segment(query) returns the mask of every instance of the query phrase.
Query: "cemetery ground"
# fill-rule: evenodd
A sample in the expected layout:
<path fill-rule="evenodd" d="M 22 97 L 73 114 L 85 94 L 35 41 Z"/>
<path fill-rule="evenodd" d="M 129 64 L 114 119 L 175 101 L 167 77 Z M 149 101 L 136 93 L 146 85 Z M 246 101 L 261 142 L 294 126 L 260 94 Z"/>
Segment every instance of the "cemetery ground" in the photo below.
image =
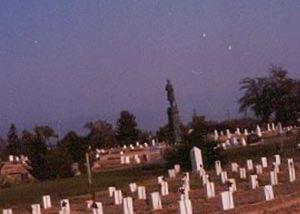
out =
<path fill-rule="evenodd" d="M 122 205 L 114 205 L 114 199 L 108 196 L 108 186 L 114 186 L 122 190 L 123 196 L 128 196 L 133 197 L 135 213 L 177 213 L 179 196 L 178 189 L 181 185 L 181 180 L 183 172 L 179 173 L 175 178 L 169 178 L 167 170 L 163 165 L 156 165 L 152 166 L 136 167 L 122 170 L 101 172 L 93 174 L 93 185 L 89 188 L 87 184 L 87 177 L 84 175 L 77 177 L 44 182 L 36 182 L 28 184 L 21 184 L 0 190 L 0 208 L 13 208 L 13 213 L 31 213 L 30 209 L 30 205 L 34 203 L 41 203 L 41 197 L 47 194 L 51 195 L 53 208 L 42 212 L 45 213 L 58 213 L 59 200 L 65 198 L 70 199 L 72 213 L 92 213 L 87 208 L 86 201 L 92 199 L 92 193 L 96 191 L 96 201 L 102 202 L 104 213 L 122 213 Z M 221 167 L 228 172 L 228 178 L 234 178 L 237 185 L 237 191 L 233 193 L 233 197 L 235 208 L 225 212 L 232 213 L 300 213 L 300 152 L 298 149 L 299 138 L 293 135 L 288 137 L 274 138 L 267 139 L 262 143 L 249 146 L 229 149 L 224 152 L 228 161 L 226 165 Z M 220 192 L 228 190 L 228 186 L 222 183 L 219 176 L 217 176 L 213 168 L 208 173 L 211 181 L 215 182 L 216 197 L 207 199 L 205 186 L 202 183 L 202 179 L 195 173 L 191 173 L 189 198 L 191 199 L 193 209 L 193 213 L 223 213 L 222 208 Z M 259 187 L 251 190 L 249 178 L 249 174 L 256 173 L 247 170 L 247 179 L 240 179 L 239 173 L 232 172 L 230 162 L 237 162 L 241 167 L 246 167 L 246 160 L 252 158 L 254 165 L 261 164 L 261 157 L 268 157 L 268 168 L 263 168 L 263 174 L 259 175 Z M 278 174 L 279 185 L 273 186 L 275 199 L 267 202 L 264 198 L 262 187 L 270 183 L 270 171 L 273 169 L 271 165 L 274 160 L 274 154 L 278 154 L 278 150 L 282 150 L 280 170 Z M 162 196 L 162 203 L 163 209 L 158 211 L 152 211 L 149 195 L 151 192 L 160 191 L 156 178 L 161 175 L 164 176 L 169 185 L 169 190 L 170 194 L 166 196 Z M 132 182 L 145 186 L 147 194 L 147 200 L 137 200 L 137 193 L 131 193 L 128 186 Z M 293 158 L 296 172 L 296 181 L 290 183 L 287 168 L 287 158 Z"/>

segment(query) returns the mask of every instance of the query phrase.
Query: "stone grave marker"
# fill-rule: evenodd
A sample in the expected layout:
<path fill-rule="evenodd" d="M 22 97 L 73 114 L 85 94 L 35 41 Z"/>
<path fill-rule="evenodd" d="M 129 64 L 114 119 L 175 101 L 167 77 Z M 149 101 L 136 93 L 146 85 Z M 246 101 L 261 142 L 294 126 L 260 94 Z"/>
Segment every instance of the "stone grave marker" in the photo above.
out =
<path fill-rule="evenodd" d="M 273 200 L 274 198 L 274 194 L 272 185 L 265 185 L 263 189 L 264 191 L 265 200 L 268 201 Z"/>
<path fill-rule="evenodd" d="M 162 209 L 161 197 L 159 193 L 160 192 L 155 192 L 151 193 L 151 201 L 152 209 L 154 210 L 158 210 Z"/>
<path fill-rule="evenodd" d="M 122 191 L 120 190 L 115 190 L 114 193 L 114 203 L 115 205 L 119 205 L 122 204 L 123 196 L 122 195 Z"/>
<path fill-rule="evenodd" d="M 215 186 L 214 182 L 210 182 L 206 183 L 206 190 L 207 198 L 211 198 L 215 197 Z"/>
<path fill-rule="evenodd" d="M 41 209 L 40 204 L 32 204 L 31 206 L 32 214 L 41 214 Z"/>
<path fill-rule="evenodd" d="M 52 207 L 51 200 L 51 199 L 50 195 L 44 195 L 42 198 L 43 203 L 43 207 L 44 209 L 48 209 Z"/>
<path fill-rule="evenodd" d="M 199 171 L 201 167 L 202 169 L 203 167 L 203 163 L 201 150 L 199 148 L 195 147 L 193 147 L 190 151 L 190 155 L 192 166 L 192 170 L 195 171 Z"/>
<path fill-rule="evenodd" d="M 290 182 L 294 182 L 296 179 L 295 169 L 293 160 L 294 159 L 290 158 L 286 161 L 288 161 L 288 166 L 289 176 L 289 180 Z"/>
<path fill-rule="evenodd" d="M 232 209 L 234 208 L 234 204 L 232 192 L 228 191 L 223 191 L 225 192 L 221 192 L 221 198 L 223 210 L 227 210 Z"/>
<path fill-rule="evenodd" d="M 133 201 L 131 197 L 127 197 L 123 199 L 123 214 L 133 214 L 134 212 L 133 205 Z"/>
<path fill-rule="evenodd" d="M 179 203 L 179 214 L 193 214 L 191 200 L 187 199 L 183 200 L 181 200 L 177 203 Z"/>
<path fill-rule="evenodd" d="M 146 190 L 145 186 L 138 186 L 138 199 L 142 200 L 146 200 Z"/>
<path fill-rule="evenodd" d="M 267 168 L 268 167 L 267 158 L 265 157 L 261 157 L 261 161 L 262 165 L 263 168 Z"/>

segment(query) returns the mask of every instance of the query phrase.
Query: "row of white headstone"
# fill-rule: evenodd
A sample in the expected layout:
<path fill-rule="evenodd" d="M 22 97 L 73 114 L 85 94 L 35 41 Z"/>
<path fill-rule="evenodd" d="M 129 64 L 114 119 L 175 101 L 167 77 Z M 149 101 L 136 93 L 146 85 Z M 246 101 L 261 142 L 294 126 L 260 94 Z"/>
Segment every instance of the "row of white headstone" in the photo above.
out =
<path fill-rule="evenodd" d="M 130 156 L 126 156 L 122 154 L 121 153 L 120 159 L 120 163 L 123 164 L 129 164 L 131 163 L 130 158 Z M 135 163 L 139 164 L 141 163 L 141 159 L 140 158 L 136 153 L 133 157 Z"/>

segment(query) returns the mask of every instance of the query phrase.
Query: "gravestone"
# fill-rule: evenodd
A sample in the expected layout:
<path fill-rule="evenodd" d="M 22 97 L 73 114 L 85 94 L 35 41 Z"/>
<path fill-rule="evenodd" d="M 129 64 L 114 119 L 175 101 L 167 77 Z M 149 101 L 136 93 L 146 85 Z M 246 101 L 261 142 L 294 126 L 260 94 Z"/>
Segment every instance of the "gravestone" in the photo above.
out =
<path fill-rule="evenodd" d="M 158 184 L 161 184 L 163 182 L 164 176 L 160 176 L 156 178 L 158 179 L 157 180 Z"/>
<path fill-rule="evenodd" d="M 164 196 L 169 195 L 168 184 L 166 181 L 162 181 L 164 182 L 161 182 L 160 186 L 161 184 L 161 195 Z"/>
<path fill-rule="evenodd" d="M 210 175 L 206 174 L 202 176 L 202 184 L 205 185 L 209 182 L 209 176 Z"/>
<path fill-rule="evenodd" d="M 46 209 L 47 209 L 51 208 L 52 204 L 51 206 L 51 199 L 50 195 L 44 195 L 42 198 L 43 204 L 43 208 Z"/>
<path fill-rule="evenodd" d="M 252 171 L 253 169 L 253 161 L 250 159 L 248 159 L 247 162 L 247 167 L 248 171 Z"/>
<path fill-rule="evenodd" d="M 227 172 L 226 171 L 222 171 L 221 174 L 221 181 L 223 184 L 226 183 L 227 179 Z"/>
<path fill-rule="evenodd" d="M 168 172 L 169 177 L 172 178 L 176 178 L 176 173 L 175 169 L 169 169 Z"/>
<path fill-rule="evenodd" d="M 138 191 L 137 190 L 137 184 L 135 183 L 130 183 L 129 186 L 131 193 Z"/>
<path fill-rule="evenodd" d="M 259 177 L 256 175 L 250 175 L 250 185 L 251 189 L 255 189 L 259 187 L 259 184 L 257 178 Z"/>
<path fill-rule="evenodd" d="M 228 187 L 230 192 L 234 192 L 238 190 L 237 189 L 236 182 L 234 178 L 228 178 L 227 181 Z"/>
<path fill-rule="evenodd" d="M 277 185 L 278 184 L 278 180 L 277 173 L 275 171 L 271 171 L 270 174 L 271 185 Z"/>
<path fill-rule="evenodd" d="M 206 184 L 206 188 L 207 198 L 211 198 L 215 197 L 215 186 L 214 182 L 207 182 Z"/>
<path fill-rule="evenodd" d="M 267 158 L 265 157 L 261 157 L 262 166 L 263 168 L 267 168 L 268 167 Z"/>
<path fill-rule="evenodd" d="M 264 188 L 264 192 L 265 200 L 268 201 L 273 200 L 274 198 L 274 194 L 272 185 L 265 185 Z"/>
<path fill-rule="evenodd" d="M 138 186 L 138 199 L 142 200 L 146 200 L 146 190 L 145 186 Z"/>
<path fill-rule="evenodd" d="M 278 165 L 282 164 L 281 163 L 281 159 L 279 154 L 275 154 L 277 155 L 274 155 L 275 159 L 275 163 Z"/>
<path fill-rule="evenodd" d="M 122 204 L 123 197 L 122 196 L 122 191 L 120 190 L 115 190 L 114 193 L 114 204 L 117 205 L 118 205 Z"/>
<path fill-rule="evenodd" d="M 180 170 L 180 166 L 181 165 L 178 164 L 174 165 L 174 169 L 176 173 L 176 174 L 180 173 L 181 169 Z"/>
<path fill-rule="evenodd" d="M 221 192 L 221 197 L 223 210 L 227 210 L 232 209 L 234 208 L 234 204 L 232 192 L 228 191 L 223 191 L 225 192 Z"/>
<path fill-rule="evenodd" d="M 294 165 L 293 160 L 294 159 L 290 158 L 286 161 L 288 161 L 288 166 L 289 176 L 289 180 L 290 182 L 294 182 L 296 179 L 295 169 Z"/>
<path fill-rule="evenodd" d="M 115 187 L 111 186 L 109 188 L 108 186 L 109 197 L 113 197 L 114 193 L 114 191 L 117 189 Z"/>
<path fill-rule="evenodd" d="M 91 206 L 92 212 L 94 214 L 103 214 L 103 207 L 101 202 L 93 202 Z"/>
<path fill-rule="evenodd" d="M 12 209 L 3 209 L 2 213 L 5 214 L 13 214 Z"/>
<path fill-rule="evenodd" d="M 262 175 L 263 171 L 262 165 L 259 164 L 255 166 L 256 170 L 256 174 L 260 175 L 261 173 Z"/>
<path fill-rule="evenodd" d="M 41 214 L 41 209 L 40 204 L 32 204 L 31 206 L 32 214 Z"/>
<path fill-rule="evenodd" d="M 127 197 L 123 199 L 123 214 L 133 214 L 134 212 L 133 205 L 133 201 L 131 197 Z"/>
<path fill-rule="evenodd" d="M 186 200 L 181 200 L 177 203 L 179 203 L 179 214 L 193 214 L 191 201 L 188 199 L 184 199 Z"/>
<path fill-rule="evenodd" d="M 71 212 L 69 199 L 62 199 L 60 202 L 60 209 L 59 214 L 70 214 Z"/>
<path fill-rule="evenodd" d="M 162 209 L 161 197 L 159 193 L 160 192 L 155 192 L 151 193 L 151 201 L 152 209 L 154 210 L 158 210 Z"/>
<path fill-rule="evenodd" d="M 231 163 L 231 171 L 234 172 L 238 172 L 239 166 L 237 163 Z"/>
<path fill-rule="evenodd" d="M 246 179 L 246 169 L 244 168 L 239 168 L 240 174 L 240 179 Z"/>
<path fill-rule="evenodd" d="M 199 171 L 201 167 L 202 169 L 203 167 L 202 154 L 200 149 L 196 147 L 193 147 L 190 152 L 190 156 L 192 164 L 192 170 L 195 171 Z"/>
<path fill-rule="evenodd" d="M 216 162 L 215 160 L 215 166 L 216 174 L 219 175 L 220 175 L 222 171 L 221 163 L 218 159 Z"/>

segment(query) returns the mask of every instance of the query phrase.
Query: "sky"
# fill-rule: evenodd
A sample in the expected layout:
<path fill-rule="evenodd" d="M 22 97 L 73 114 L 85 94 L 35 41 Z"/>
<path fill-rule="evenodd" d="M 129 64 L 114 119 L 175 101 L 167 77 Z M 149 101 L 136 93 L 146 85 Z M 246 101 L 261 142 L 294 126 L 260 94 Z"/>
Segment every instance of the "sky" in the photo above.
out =
<path fill-rule="evenodd" d="M 181 117 L 184 122 L 190 121 L 194 108 L 200 114 L 205 115 L 207 119 L 220 120 L 226 119 L 229 113 L 231 118 L 239 116 L 237 100 L 243 94 L 239 89 L 239 83 L 242 78 L 249 77 L 266 76 L 271 63 L 284 66 L 292 78 L 300 78 L 300 30 L 299 26 L 300 14 L 300 0 L 233 0 L 229 1 L 213 0 L 57 0 L 0 0 L 0 134 L 5 134 L 11 122 L 15 123 L 19 131 L 30 129 L 35 125 L 51 125 L 60 134 L 72 129 L 83 133 L 83 127 L 86 122 L 101 119 L 115 124 L 121 110 L 128 110 L 135 115 L 140 128 L 154 130 L 167 123 L 166 109 L 168 105 L 164 89 L 167 77 L 173 84 Z"/>

